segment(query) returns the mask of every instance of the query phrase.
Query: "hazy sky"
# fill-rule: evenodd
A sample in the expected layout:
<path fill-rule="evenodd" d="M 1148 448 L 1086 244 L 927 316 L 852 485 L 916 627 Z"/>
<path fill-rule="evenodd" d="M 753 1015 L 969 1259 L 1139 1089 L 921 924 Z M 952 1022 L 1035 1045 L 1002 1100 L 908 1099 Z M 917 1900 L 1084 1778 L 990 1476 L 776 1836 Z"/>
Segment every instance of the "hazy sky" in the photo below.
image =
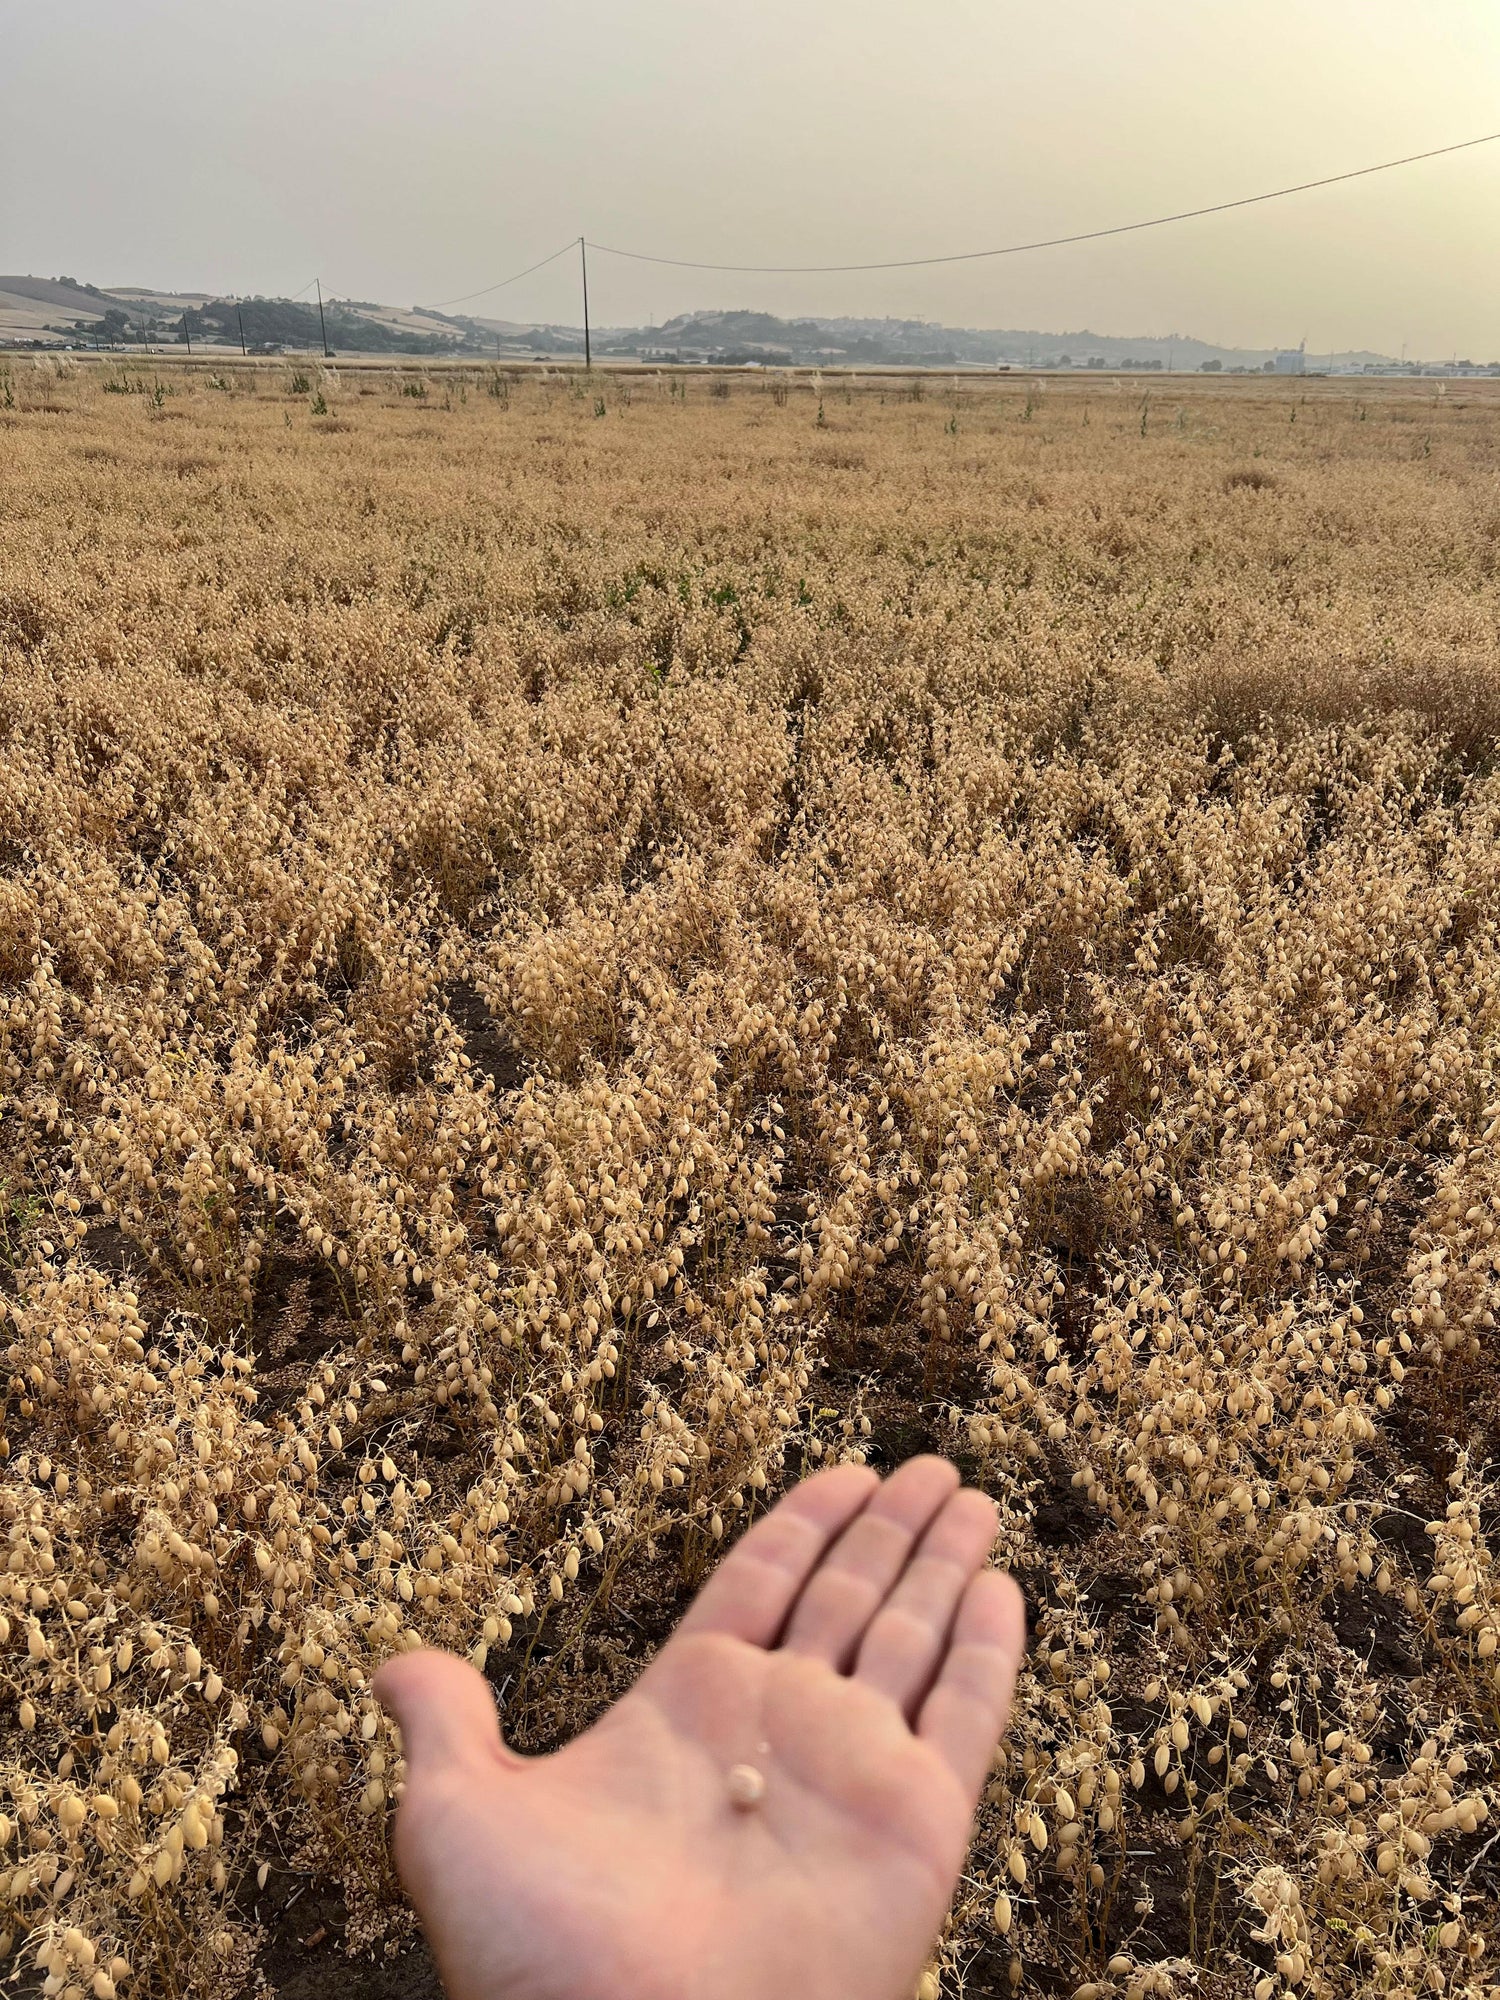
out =
<path fill-rule="evenodd" d="M 741 262 L 843 262 L 957 251 L 1091 228 L 1236 196 L 1500 129 L 1500 7 L 1495 0 L 861 0 L 527 0 L 0 0 L 0 272 L 288 294 L 320 274 L 326 291 L 394 303 L 437 303 L 502 276 L 578 235 L 663 254 Z M 1500 144 L 1257 209 L 1104 243 L 950 268 L 818 277 L 740 276 L 590 260 L 595 318 L 635 322 L 698 306 L 920 316 L 962 324 L 1145 334 L 1183 331 L 1226 343 L 1355 346 L 1500 359 Z M 502 317 L 578 320 L 575 263 L 565 262 L 469 308 Z"/>

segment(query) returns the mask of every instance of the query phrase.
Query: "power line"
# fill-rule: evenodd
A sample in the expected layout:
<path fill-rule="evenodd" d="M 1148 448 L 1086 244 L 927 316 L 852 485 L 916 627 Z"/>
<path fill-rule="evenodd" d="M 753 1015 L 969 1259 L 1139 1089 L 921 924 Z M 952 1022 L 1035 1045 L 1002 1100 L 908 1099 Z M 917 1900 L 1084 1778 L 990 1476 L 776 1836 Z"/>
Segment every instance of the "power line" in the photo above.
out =
<path fill-rule="evenodd" d="M 588 247 L 620 258 L 680 268 L 750 274 L 828 274 L 903 269 L 1003 257 L 1113 237 L 1268 202 L 1499 141 L 1499 132 L 1372 165 L 1249 196 L 1129 223 L 1064 236 L 971 252 L 864 263 L 786 266 L 741 265 L 666 257 L 631 251 L 588 241 Z"/>
<path fill-rule="evenodd" d="M 575 237 L 555 252 L 509 277 L 464 295 L 437 302 L 435 309 L 439 309 L 486 295 L 515 283 L 577 248 L 580 239 Z"/>

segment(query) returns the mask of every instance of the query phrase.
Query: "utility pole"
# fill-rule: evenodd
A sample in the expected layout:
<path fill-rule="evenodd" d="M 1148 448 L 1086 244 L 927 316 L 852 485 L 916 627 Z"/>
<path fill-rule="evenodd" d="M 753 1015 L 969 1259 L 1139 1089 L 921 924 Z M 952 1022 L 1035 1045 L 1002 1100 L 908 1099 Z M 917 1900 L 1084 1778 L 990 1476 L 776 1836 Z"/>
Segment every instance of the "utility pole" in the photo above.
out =
<path fill-rule="evenodd" d="M 243 324 L 242 310 L 237 302 L 237 317 L 243 355 L 248 355 L 248 351 Z"/>
<path fill-rule="evenodd" d="M 591 342 L 588 297 L 586 243 L 584 237 L 580 236 L 579 243 L 581 263 L 585 348 L 585 362 L 586 372 L 591 372 Z"/>
<path fill-rule="evenodd" d="M 189 357 L 192 353 L 190 328 L 188 322 L 187 311 L 184 309 L 183 318 L 183 330 Z"/>
<path fill-rule="evenodd" d="M 321 294 L 320 279 L 315 281 L 317 286 L 318 306 L 324 358 L 331 358 L 327 340 L 323 304 Z"/>

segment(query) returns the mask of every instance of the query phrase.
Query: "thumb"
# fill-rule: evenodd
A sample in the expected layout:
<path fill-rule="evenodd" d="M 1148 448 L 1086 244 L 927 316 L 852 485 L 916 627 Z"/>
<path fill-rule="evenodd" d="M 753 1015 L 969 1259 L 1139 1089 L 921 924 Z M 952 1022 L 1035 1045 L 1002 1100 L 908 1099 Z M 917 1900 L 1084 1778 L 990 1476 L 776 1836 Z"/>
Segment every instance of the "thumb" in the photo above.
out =
<path fill-rule="evenodd" d="M 377 1671 L 372 1691 L 400 1727 L 409 1774 L 414 1775 L 451 1765 L 488 1761 L 516 1762 L 502 1741 L 491 1687 L 471 1664 L 446 1651 L 423 1649 L 393 1657 Z"/>

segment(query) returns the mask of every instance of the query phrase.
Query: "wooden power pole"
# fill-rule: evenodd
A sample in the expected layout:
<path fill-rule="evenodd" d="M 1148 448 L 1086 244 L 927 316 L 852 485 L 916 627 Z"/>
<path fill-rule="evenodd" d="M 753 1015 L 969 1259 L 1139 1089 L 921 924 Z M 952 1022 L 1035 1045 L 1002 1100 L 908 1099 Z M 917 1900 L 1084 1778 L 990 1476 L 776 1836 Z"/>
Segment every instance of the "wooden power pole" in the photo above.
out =
<path fill-rule="evenodd" d="M 586 372 L 591 372 L 591 342 L 588 295 L 586 241 L 581 235 L 579 241 L 581 263 L 583 313 L 585 345 L 585 360 Z"/>

